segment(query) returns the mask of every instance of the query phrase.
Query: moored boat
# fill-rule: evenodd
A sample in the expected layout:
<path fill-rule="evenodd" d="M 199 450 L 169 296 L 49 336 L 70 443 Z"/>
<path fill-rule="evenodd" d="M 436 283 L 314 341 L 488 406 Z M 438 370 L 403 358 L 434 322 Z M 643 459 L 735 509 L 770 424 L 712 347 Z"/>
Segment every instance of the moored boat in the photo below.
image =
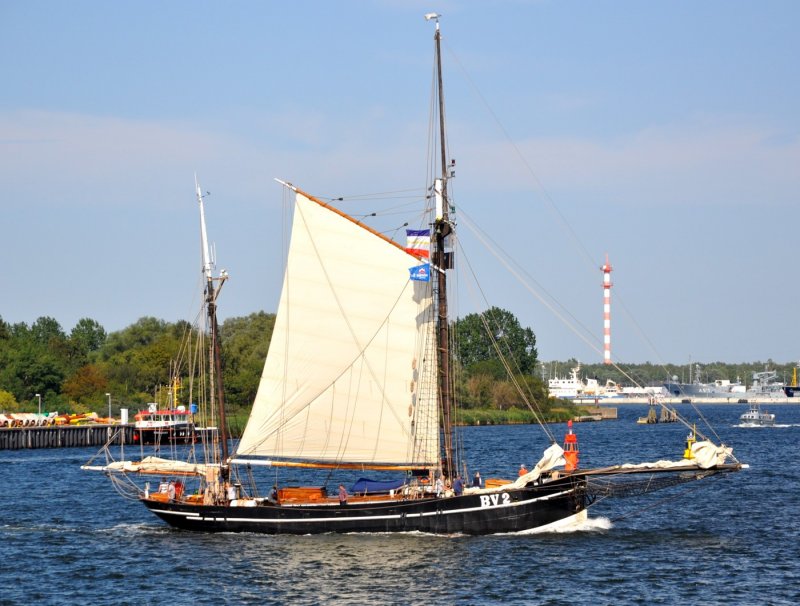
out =
<path fill-rule="evenodd" d="M 768 400 L 788 397 L 792 397 L 793 389 L 788 389 L 777 377 L 777 371 L 767 370 L 752 373 L 752 382 L 749 387 L 741 383 L 738 379 L 734 382 L 727 379 L 718 379 L 710 383 L 702 383 L 699 379 L 701 370 L 698 364 L 695 371 L 695 380 L 688 383 L 680 383 L 675 376 L 672 380 L 664 383 L 664 388 L 671 396 L 689 399 L 697 401 L 725 399 L 729 401 L 735 398 L 740 402 L 746 402 L 750 400 Z"/>
<path fill-rule="evenodd" d="M 787 398 L 788 397 L 800 397 L 800 385 L 798 384 L 797 371 L 798 366 L 793 368 L 792 380 L 790 384 L 783 387 L 783 390 Z"/>
<path fill-rule="evenodd" d="M 742 397 L 747 388 L 738 380 L 733 382 L 728 379 L 717 379 L 712 382 L 706 383 L 701 382 L 701 368 L 699 364 L 695 365 L 694 380 L 692 378 L 692 365 L 689 364 L 689 383 L 679 382 L 677 376 L 672 377 L 672 381 L 664 382 L 663 387 L 671 397 L 692 398 L 699 400 L 738 397 Z"/>
<path fill-rule="evenodd" d="M 602 399 L 618 397 L 622 395 L 620 387 L 613 381 L 608 379 L 603 386 L 596 378 L 583 378 L 579 377 L 580 369 L 580 364 L 570 370 L 570 377 L 556 377 L 548 380 L 548 391 L 550 396 L 562 399 Z"/>
<path fill-rule="evenodd" d="M 193 408 L 188 409 L 183 405 L 160 409 L 156 403 L 149 403 L 147 410 L 141 410 L 134 416 L 134 442 L 145 445 L 162 444 L 184 444 L 193 443 L 197 438 L 197 432 L 194 422 Z"/>

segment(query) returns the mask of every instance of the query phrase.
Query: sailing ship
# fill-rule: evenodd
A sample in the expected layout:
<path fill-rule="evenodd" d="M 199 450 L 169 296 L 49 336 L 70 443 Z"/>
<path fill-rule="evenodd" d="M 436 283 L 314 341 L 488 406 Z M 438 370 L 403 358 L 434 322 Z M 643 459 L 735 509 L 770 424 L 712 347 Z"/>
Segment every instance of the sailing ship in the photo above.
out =
<path fill-rule="evenodd" d="M 455 393 L 451 360 L 447 291 L 455 226 L 448 180 L 454 176 L 446 152 L 439 15 L 425 16 L 436 24 L 434 39 L 439 128 L 435 149 L 439 171 L 430 188 L 431 217 L 421 229 L 410 232 L 405 247 L 321 199 L 289 183 L 281 182 L 294 203 L 290 242 L 275 325 L 255 400 L 240 442 L 230 449 L 224 411 L 225 400 L 216 313 L 218 290 L 226 276 L 214 277 L 209 257 L 202 196 L 198 188 L 212 386 L 209 393 L 219 424 L 214 439 L 205 441 L 204 459 L 190 446 L 186 462 L 150 456 L 138 461 L 113 459 L 109 449 L 105 465 L 86 464 L 85 468 L 104 471 L 124 493 L 173 527 L 196 531 L 312 534 L 334 532 L 409 532 L 483 534 L 544 530 L 586 519 L 588 508 L 601 496 L 639 494 L 740 469 L 730 450 L 703 439 L 692 445 L 692 459 L 589 469 L 580 468 L 577 437 L 570 427 L 561 446 L 543 423 L 550 442 L 535 467 L 513 480 L 487 479 L 483 485 L 465 488 L 460 476 L 468 477 L 462 440 L 454 426 Z M 280 477 L 300 470 L 316 473 L 324 480 L 312 486 L 286 485 Z M 362 478 L 348 491 L 343 480 L 329 492 L 330 479 L 366 472 L 392 477 L 390 482 Z M 127 479 L 147 479 L 155 474 L 165 478 L 158 490 L 132 488 Z M 268 483 L 259 487 L 257 475 L 266 471 Z"/>

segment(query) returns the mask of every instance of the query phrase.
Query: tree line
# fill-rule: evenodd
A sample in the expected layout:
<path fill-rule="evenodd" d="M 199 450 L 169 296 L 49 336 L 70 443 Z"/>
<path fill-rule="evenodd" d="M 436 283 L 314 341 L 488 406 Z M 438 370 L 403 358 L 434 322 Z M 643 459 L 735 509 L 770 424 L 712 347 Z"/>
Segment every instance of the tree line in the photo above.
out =
<path fill-rule="evenodd" d="M 158 395 L 169 385 L 175 365 L 184 352 L 187 337 L 197 333 L 188 322 L 182 321 L 172 323 L 146 316 L 122 330 L 108 334 L 97 321 L 87 318 L 81 319 L 68 334 L 52 317 L 41 317 L 29 326 L 24 323 L 8 324 L 0 318 L 0 412 L 37 412 L 41 396 L 43 411 L 57 411 L 61 413 L 78 413 L 105 410 L 110 396 L 113 412 L 125 407 L 135 411 L 149 402 L 164 400 Z M 248 408 L 254 397 L 274 324 L 274 314 L 259 312 L 246 317 L 231 318 L 222 323 L 220 331 L 227 403 L 234 409 Z"/>
<path fill-rule="evenodd" d="M 169 322 L 146 316 L 124 329 L 108 334 L 98 322 L 84 317 L 68 334 L 52 317 L 41 317 L 29 326 L 24 323 L 9 324 L 0 319 L 0 412 L 37 411 L 39 393 L 43 410 L 73 413 L 105 410 L 110 393 L 114 412 L 124 407 L 134 410 L 158 399 L 185 350 L 187 337 L 197 331 L 186 321 Z M 515 408 L 527 409 L 526 398 L 543 411 L 564 403 L 550 401 L 546 388 L 548 375 L 566 376 L 577 361 L 539 363 L 535 334 L 530 327 L 522 327 L 513 313 L 495 306 L 482 314 L 470 314 L 451 323 L 456 398 L 463 409 L 508 411 Z M 246 412 L 253 402 L 275 322 L 275 315 L 259 311 L 248 316 L 227 319 L 219 326 L 226 402 L 231 412 Z M 790 365 L 776 365 L 770 361 L 765 364 L 704 364 L 705 379 L 748 377 L 768 364 L 780 372 L 792 371 Z M 641 385 L 658 384 L 671 375 L 682 376 L 680 365 L 657 366 L 647 363 L 622 368 Z M 584 364 L 581 375 L 613 380 L 620 384 L 631 384 L 631 380 L 614 367 Z"/>
<path fill-rule="evenodd" d="M 52 317 L 41 317 L 29 326 L 24 323 L 9 324 L 0 319 L 0 412 L 37 411 L 39 403 L 36 393 L 41 395 L 43 410 L 73 413 L 105 410 L 109 393 L 115 411 L 122 407 L 133 409 L 158 400 L 159 390 L 169 385 L 174 366 L 183 355 L 184 342 L 194 329 L 185 320 L 172 323 L 146 316 L 124 329 L 110 334 L 95 320 L 84 318 L 68 333 Z M 548 399 L 543 382 L 536 374 L 537 358 L 535 335 L 530 328 L 522 328 L 513 313 L 493 307 L 482 315 L 472 314 L 453 322 L 451 330 L 455 351 L 454 372 L 458 401 L 466 408 L 507 410 L 514 407 L 523 407 L 520 389 L 541 406 Z M 220 335 L 226 402 L 232 411 L 248 409 L 254 399 L 275 321 L 274 314 L 259 312 L 247 316 L 226 319 L 220 326 Z M 515 379 L 508 379 L 508 371 Z"/>

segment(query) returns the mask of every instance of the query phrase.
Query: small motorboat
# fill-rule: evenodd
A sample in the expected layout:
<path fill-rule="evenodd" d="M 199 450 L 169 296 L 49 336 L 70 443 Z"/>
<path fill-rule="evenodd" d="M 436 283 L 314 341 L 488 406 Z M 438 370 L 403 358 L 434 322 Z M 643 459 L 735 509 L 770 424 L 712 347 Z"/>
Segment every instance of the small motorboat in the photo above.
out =
<path fill-rule="evenodd" d="M 740 416 L 740 421 L 744 423 L 762 426 L 772 426 L 775 422 L 775 415 L 761 410 L 760 405 L 756 404 L 750 404 L 749 410 Z"/>

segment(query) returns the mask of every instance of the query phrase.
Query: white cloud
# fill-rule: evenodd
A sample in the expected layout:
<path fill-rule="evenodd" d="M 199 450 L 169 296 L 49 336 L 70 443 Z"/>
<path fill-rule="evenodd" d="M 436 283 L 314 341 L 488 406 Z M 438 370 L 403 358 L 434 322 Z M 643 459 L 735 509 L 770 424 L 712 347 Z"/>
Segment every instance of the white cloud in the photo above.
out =
<path fill-rule="evenodd" d="M 697 117 L 683 122 L 651 127 L 611 139 L 563 138 L 530 139 L 515 143 L 519 156 L 507 141 L 490 143 L 471 141 L 460 155 L 462 159 L 480 167 L 483 173 L 497 175 L 492 182 L 502 188 L 516 190 L 535 190 L 535 179 L 539 180 L 550 193 L 561 192 L 570 198 L 587 201 L 610 200 L 623 203 L 673 206 L 699 203 L 768 203 L 783 205 L 796 203 L 796 193 L 800 187 L 800 173 L 794 169 L 800 164 L 800 137 L 787 135 L 778 129 L 742 119 L 714 120 Z"/>
<path fill-rule="evenodd" d="M 349 120 L 331 120 L 319 112 L 304 113 L 298 110 L 252 118 L 253 129 L 244 134 L 201 128 L 194 124 L 28 111 L 0 114 L 0 172 L 8 194 L 0 204 L 11 204 L 22 198 L 40 203 L 65 197 L 73 204 L 164 204 L 182 195 L 185 181 L 196 171 L 211 171 L 217 186 L 243 199 L 257 197 L 274 175 L 332 194 L 375 191 L 418 184 L 424 165 L 424 132 L 418 127 L 395 123 L 388 109 L 376 106 Z M 454 124 L 458 152 L 457 189 L 467 195 L 493 189 L 534 192 L 538 179 L 558 204 L 591 204 L 608 201 L 624 204 L 678 206 L 688 204 L 794 204 L 800 184 L 800 139 L 777 128 L 738 116 L 719 119 L 697 116 L 684 121 L 650 127 L 610 139 L 550 137 L 517 142 L 477 140 L 468 124 Z"/>

